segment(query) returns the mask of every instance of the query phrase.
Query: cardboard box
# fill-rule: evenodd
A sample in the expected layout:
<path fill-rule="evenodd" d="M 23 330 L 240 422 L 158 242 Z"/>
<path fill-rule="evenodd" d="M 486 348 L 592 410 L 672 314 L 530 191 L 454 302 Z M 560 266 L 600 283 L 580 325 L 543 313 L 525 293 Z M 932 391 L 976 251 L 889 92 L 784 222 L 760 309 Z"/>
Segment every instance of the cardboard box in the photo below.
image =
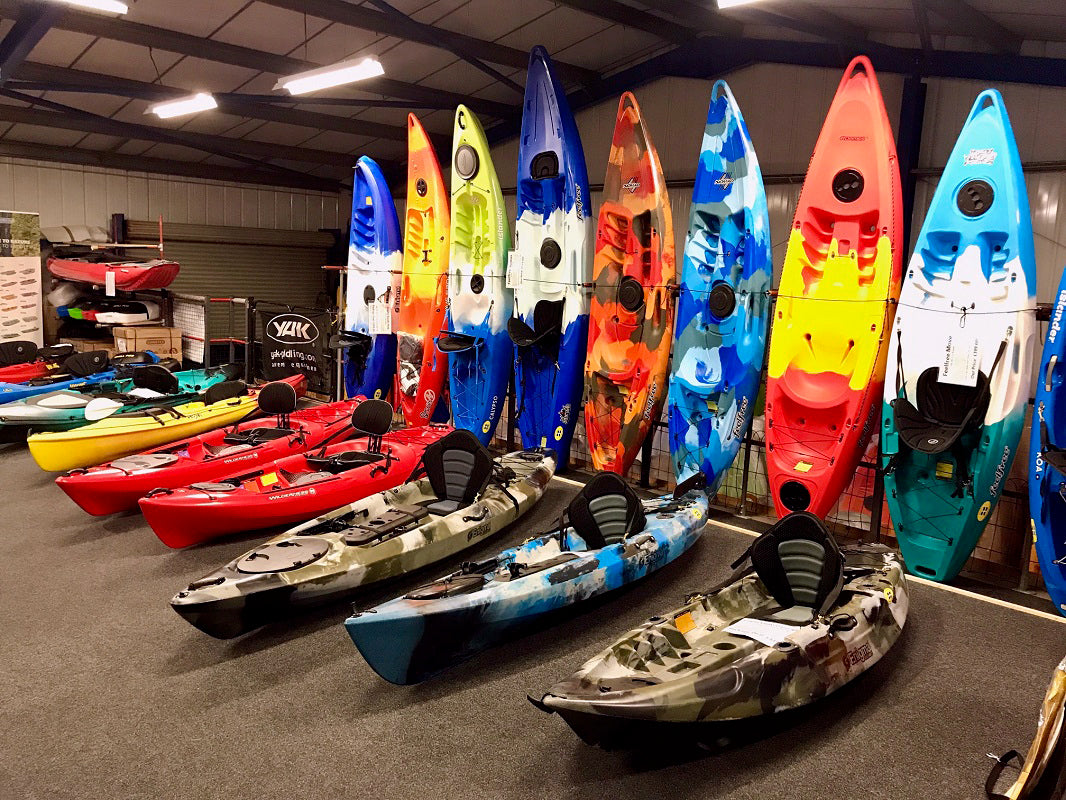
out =
<path fill-rule="evenodd" d="M 162 359 L 171 358 L 181 362 L 182 358 L 182 336 L 180 328 L 156 326 L 120 326 L 113 328 L 113 332 L 116 348 L 121 352 L 129 352 L 151 350 Z"/>
<path fill-rule="evenodd" d="M 105 340 L 89 339 L 77 337 L 62 337 L 57 341 L 62 344 L 72 344 L 76 352 L 87 352 L 101 350 L 107 351 L 109 357 L 114 355 L 119 352 L 113 340 Z"/>

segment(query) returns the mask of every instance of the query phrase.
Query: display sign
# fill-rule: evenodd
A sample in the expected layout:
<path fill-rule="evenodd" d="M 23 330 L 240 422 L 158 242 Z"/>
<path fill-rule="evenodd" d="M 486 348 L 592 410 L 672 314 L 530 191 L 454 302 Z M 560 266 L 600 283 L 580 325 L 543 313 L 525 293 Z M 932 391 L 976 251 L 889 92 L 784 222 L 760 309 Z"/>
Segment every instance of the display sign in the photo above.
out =
<path fill-rule="evenodd" d="M 324 314 L 305 314 L 286 312 L 275 314 L 263 314 L 264 327 L 263 374 L 269 380 L 276 380 L 296 374 L 302 374 L 312 381 L 323 373 L 322 353 L 328 336 L 328 317 Z"/>
<path fill-rule="evenodd" d="M 0 211 L 0 342 L 20 340 L 33 341 L 39 346 L 43 345 L 43 328 L 39 217 L 36 213 Z"/>

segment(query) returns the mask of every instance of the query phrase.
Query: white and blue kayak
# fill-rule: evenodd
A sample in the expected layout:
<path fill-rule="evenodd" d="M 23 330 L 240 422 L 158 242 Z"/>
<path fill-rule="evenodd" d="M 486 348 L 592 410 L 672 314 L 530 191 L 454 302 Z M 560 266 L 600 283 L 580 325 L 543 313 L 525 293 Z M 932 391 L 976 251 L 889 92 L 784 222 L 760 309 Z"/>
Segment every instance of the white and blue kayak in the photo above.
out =
<path fill-rule="evenodd" d="M 515 312 L 507 328 L 515 345 L 516 419 L 524 447 L 551 447 L 557 452 L 560 470 L 565 469 L 576 422 L 582 415 L 580 408 L 588 331 L 588 299 L 586 285 L 590 279 L 591 255 L 594 234 L 585 157 L 577 127 L 546 50 L 538 46 L 532 50 L 528 67 L 519 150 L 516 208 L 515 249 L 509 266 L 515 291 Z"/>
<path fill-rule="evenodd" d="M 38 395 L 65 390 L 78 391 L 114 380 L 125 375 L 124 368 L 159 363 L 159 357 L 153 352 L 123 353 L 111 357 L 105 349 L 73 354 L 63 361 L 62 370 L 43 377 L 22 383 L 0 383 L 0 404 L 25 400 Z"/>
<path fill-rule="evenodd" d="M 769 290 L 772 278 L 772 250 L 766 194 L 758 161 L 740 109 L 725 81 L 717 81 L 713 86 L 694 188 L 683 261 L 668 400 L 669 440 L 676 480 L 680 483 L 702 470 L 710 491 L 715 491 L 738 452 L 753 417 L 758 394 L 769 319 Z"/>

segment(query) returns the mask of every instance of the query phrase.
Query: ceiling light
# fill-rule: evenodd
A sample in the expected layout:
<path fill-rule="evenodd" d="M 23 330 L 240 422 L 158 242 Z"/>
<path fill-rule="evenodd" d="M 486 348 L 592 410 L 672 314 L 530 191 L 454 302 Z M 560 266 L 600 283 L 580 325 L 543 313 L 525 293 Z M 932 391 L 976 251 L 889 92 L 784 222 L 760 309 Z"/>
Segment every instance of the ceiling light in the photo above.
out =
<path fill-rule="evenodd" d="M 337 86 L 382 75 L 384 70 L 380 62 L 373 58 L 353 59 L 280 79 L 274 88 L 287 90 L 292 95 L 303 94 L 325 88 Z"/>
<path fill-rule="evenodd" d="M 165 119 L 217 108 L 217 102 L 211 94 L 202 92 L 191 96 L 172 101 L 157 104 L 151 107 L 146 113 L 153 113 L 161 118 Z"/>
<path fill-rule="evenodd" d="M 720 10 L 733 7 L 751 4 L 758 1 L 756 0 L 717 0 L 717 6 Z"/>
<path fill-rule="evenodd" d="M 115 0 L 61 0 L 64 4 L 75 6 L 111 13 L 126 14 L 128 11 L 128 4 Z"/>

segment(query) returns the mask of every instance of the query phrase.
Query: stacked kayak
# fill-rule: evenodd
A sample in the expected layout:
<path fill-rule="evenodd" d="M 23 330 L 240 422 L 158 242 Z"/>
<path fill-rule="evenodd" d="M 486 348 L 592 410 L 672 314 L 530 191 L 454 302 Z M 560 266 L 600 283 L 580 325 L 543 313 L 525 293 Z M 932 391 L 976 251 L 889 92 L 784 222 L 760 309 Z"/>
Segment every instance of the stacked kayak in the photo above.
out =
<path fill-rule="evenodd" d="M 102 297 L 101 298 L 83 299 L 75 304 L 56 307 L 58 317 L 97 322 L 103 324 L 129 324 L 154 320 L 160 317 L 160 309 L 157 303 L 145 300 L 120 300 Z"/>
<path fill-rule="evenodd" d="M 455 426 L 473 432 L 484 445 L 491 440 L 505 403 L 513 356 L 512 343 L 506 328 L 513 309 L 513 291 L 506 286 L 505 273 L 510 237 L 502 190 L 490 156 L 488 143 L 477 117 L 462 104 L 456 110 L 452 158 L 451 227 L 447 330 L 442 330 L 437 340 L 438 351 L 448 355 L 452 417 Z"/>
<path fill-rule="evenodd" d="M 896 642 L 907 619 L 909 601 L 903 566 L 897 554 L 881 546 L 862 544 L 841 550 L 821 521 L 812 514 L 801 512 L 787 516 L 757 539 L 735 567 L 750 559 L 750 566 L 718 587 L 692 596 L 682 607 L 657 616 L 623 636 L 533 703 L 543 711 L 559 713 L 584 741 L 606 747 L 632 746 L 689 722 L 714 735 L 724 735 L 739 722 L 751 721 L 765 730 L 772 715 L 819 701 L 871 668 Z"/>
<path fill-rule="evenodd" d="M 264 415 L 277 415 L 275 420 L 250 420 L 183 439 L 96 466 L 74 470 L 56 479 L 57 485 L 82 509 L 93 515 L 105 515 L 139 508 L 137 501 L 153 489 L 162 488 L 174 489 L 197 483 L 212 482 L 271 463 L 282 457 L 301 453 L 354 434 L 349 421 L 361 399 L 318 405 L 296 411 L 297 392 L 290 383 L 276 382 L 265 385 L 257 397 L 258 408 Z"/>
<path fill-rule="evenodd" d="M 402 484 L 416 468 L 426 447 L 446 435 L 452 428 L 434 425 L 403 429 L 389 434 L 393 408 L 383 400 L 366 400 L 352 414 L 353 435 L 341 443 L 322 446 L 313 451 L 287 456 L 253 470 L 245 470 L 214 482 L 198 482 L 182 488 L 153 490 L 138 502 L 147 522 L 167 547 L 182 548 L 230 533 L 301 522 L 357 499 Z"/>
<path fill-rule="evenodd" d="M 155 259 L 147 261 L 134 261 L 96 260 L 92 258 L 53 258 L 48 259 L 47 265 L 49 272 L 56 278 L 102 286 L 108 285 L 109 281 L 113 281 L 115 289 L 126 291 L 157 289 L 168 287 L 176 277 L 180 268 L 177 262 L 161 259 Z"/>
<path fill-rule="evenodd" d="M 60 369 L 23 383 L 0 383 L 0 404 L 18 401 L 49 392 L 65 390 L 79 390 L 116 379 L 122 370 L 143 365 L 158 364 L 159 358 L 151 352 L 119 354 L 110 357 L 105 349 L 74 354 L 64 359 Z"/>
<path fill-rule="evenodd" d="M 404 237 L 405 243 L 399 301 L 400 305 L 396 320 L 397 357 L 396 396 L 407 425 L 424 425 L 431 421 L 443 388 L 447 370 L 447 355 L 436 351 L 435 340 L 445 325 L 450 232 L 448 194 L 432 142 L 415 116 L 410 114 L 408 120 L 409 155 Z"/>
<path fill-rule="evenodd" d="M 615 473 L 600 473 L 585 486 L 567 508 L 567 522 L 558 531 L 536 536 L 485 561 L 465 564 L 459 571 L 349 618 L 345 625 L 357 647 L 378 675 L 396 684 L 419 682 L 484 648 L 548 620 L 553 614 L 576 606 L 642 578 L 679 557 L 699 538 L 706 524 L 707 495 L 695 490 L 678 499 L 667 497 L 641 502 L 630 487 Z"/>
<path fill-rule="evenodd" d="M 769 291 L 772 275 L 772 252 L 766 194 L 758 161 L 739 107 L 724 80 L 713 86 L 694 187 L 681 277 L 668 401 L 669 439 L 676 480 L 680 483 L 702 471 L 711 492 L 716 491 L 738 452 L 755 412 L 769 318 Z"/>
<path fill-rule="evenodd" d="M 672 218 L 666 186 L 660 163 L 635 97 L 627 91 L 620 100 L 598 221 L 594 270 L 595 288 L 589 315 L 588 357 L 585 368 L 585 426 L 592 463 L 596 469 L 626 474 L 653 425 L 659 421 L 666 398 L 673 319 L 675 269 Z"/>
<path fill-rule="evenodd" d="M 36 432 L 70 430 L 100 419 L 153 407 L 173 406 L 190 400 L 210 387 L 236 377 L 239 371 L 232 365 L 173 373 L 159 365 L 149 365 L 136 369 L 130 377 L 97 385 L 85 391 L 61 390 L 33 396 L 25 400 L 0 405 L 0 429 L 30 429 Z"/>
<path fill-rule="evenodd" d="M 882 390 L 887 352 L 885 345 L 899 292 L 903 231 L 901 182 L 892 131 L 873 69 L 867 57 L 858 57 L 849 64 L 826 117 L 804 182 L 782 270 L 769 353 L 765 409 L 768 479 L 778 516 L 805 509 L 823 518 L 831 511 L 854 474 L 876 425 L 876 409 Z"/>
<path fill-rule="evenodd" d="M 16 341 L 0 343 L 0 383 L 17 384 L 45 377 L 51 373 L 57 371 L 64 360 L 75 352 L 72 344 L 62 344 L 39 348 L 34 342 Z"/>
<path fill-rule="evenodd" d="M 227 381 L 213 385 L 194 400 L 172 407 L 153 407 L 105 419 L 68 431 L 31 434 L 27 440 L 30 453 L 41 468 L 47 471 L 64 471 L 98 464 L 223 426 L 238 422 L 258 412 L 257 401 L 258 389 L 250 389 L 241 381 Z M 307 382 L 301 374 L 284 380 L 304 392 Z"/>
<path fill-rule="evenodd" d="M 582 377 L 588 333 L 588 302 L 584 285 L 589 281 L 591 244 L 593 240 L 590 193 L 582 143 L 561 84 L 543 47 L 535 47 L 531 53 L 524 99 L 518 163 L 515 238 L 515 254 L 507 268 L 518 273 L 514 315 L 507 328 L 515 346 L 516 420 L 524 447 L 552 447 L 558 454 L 560 471 L 566 467 L 573 432 L 581 411 Z"/>
<path fill-rule="evenodd" d="M 543 494 L 554 472 L 554 455 L 548 450 L 522 450 L 493 459 L 468 431 L 456 431 L 425 448 L 425 477 L 344 505 L 275 538 L 189 585 L 171 600 L 172 607 L 189 622 L 209 635 L 228 639 L 277 619 L 286 611 L 340 599 L 365 586 L 432 564 L 466 549 L 501 530 L 529 510 Z M 464 466 L 461 477 L 454 474 L 455 466 Z"/>
<path fill-rule="evenodd" d="M 909 571 L 942 582 L 956 576 L 973 550 L 1003 490 L 1025 423 L 1036 330 L 1035 309 L 1036 269 L 1030 211 L 1021 161 L 1001 95 L 992 89 L 978 95 L 935 191 L 906 274 L 892 337 L 882 416 L 882 450 L 885 461 L 885 491 L 897 539 Z M 1055 431 L 1050 442 L 1066 442 Z"/>

